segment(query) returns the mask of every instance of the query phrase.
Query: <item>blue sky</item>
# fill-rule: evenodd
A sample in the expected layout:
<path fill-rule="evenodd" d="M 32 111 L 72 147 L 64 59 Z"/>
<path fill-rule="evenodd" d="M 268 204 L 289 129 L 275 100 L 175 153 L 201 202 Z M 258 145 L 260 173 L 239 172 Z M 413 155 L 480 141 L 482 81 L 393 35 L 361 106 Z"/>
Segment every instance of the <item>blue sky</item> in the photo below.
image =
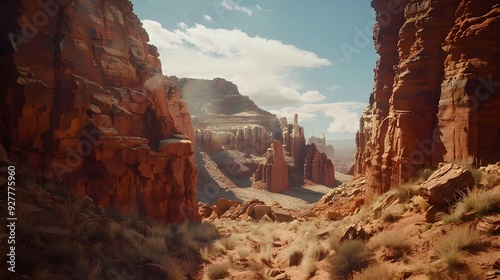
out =
<path fill-rule="evenodd" d="M 366 105 L 373 86 L 374 68 L 377 57 L 371 40 L 374 16 L 369 0 L 304 1 L 298 0 L 277 0 L 267 1 L 245 0 L 214 0 L 210 1 L 196 0 L 171 1 L 167 0 L 133 0 L 135 13 L 139 16 L 150 36 L 151 43 L 158 46 L 164 74 L 182 77 L 207 78 L 222 77 L 237 84 L 242 94 L 247 95 L 261 107 L 280 116 L 290 117 L 298 113 L 300 122 L 305 128 L 307 135 L 325 133 L 328 139 L 354 139 L 362 110 Z"/>

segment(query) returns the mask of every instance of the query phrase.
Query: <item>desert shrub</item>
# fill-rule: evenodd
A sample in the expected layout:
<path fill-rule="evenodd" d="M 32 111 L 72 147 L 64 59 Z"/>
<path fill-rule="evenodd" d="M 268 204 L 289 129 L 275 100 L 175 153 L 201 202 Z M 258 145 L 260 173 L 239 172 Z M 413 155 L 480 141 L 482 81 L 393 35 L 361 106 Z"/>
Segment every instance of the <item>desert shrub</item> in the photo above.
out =
<path fill-rule="evenodd" d="M 212 280 L 219 279 L 221 279 L 228 275 L 228 271 L 232 265 L 228 262 L 224 262 L 222 263 L 218 263 L 210 265 L 206 267 L 205 273 L 208 278 Z"/>
<path fill-rule="evenodd" d="M 476 212 L 478 216 L 482 216 L 488 213 L 494 209 L 500 207 L 500 188 L 496 188 L 491 190 L 486 190 L 479 188 L 474 188 L 467 193 L 463 194 L 462 198 L 451 210 L 449 215 L 445 215 L 443 219 L 445 222 L 450 223 L 456 222 L 461 220 L 467 212 L 472 211 Z"/>
<path fill-rule="evenodd" d="M 452 232 L 447 236 L 440 239 L 434 244 L 436 251 L 438 251 L 442 258 L 447 262 L 450 267 L 456 267 L 460 265 L 461 251 L 474 249 L 475 250 L 480 249 L 484 245 L 480 241 L 481 234 L 478 231 L 467 228 L 458 228 Z"/>
<path fill-rule="evenodd" d="M 369 253 L 365 246 L 365 242 L 358 240 L 349 240 L 334 246 L 335 254 L 330 257 L 328 266 L 330 274 L 333 279 L 344 279 L 348 276 L 354 272 L 362 269 L 368 265 L 368 261 Z"/>
<path fill-rule="evenodd" d="M 179 265 L 179 263 L 173 259 L 169 257 L 166 257 L 164 261 L 160 264 L 164 267 L 164 270 L 166 274 L 166 280 L 172 280 L 187 279 L 184 271 L 189 271 L 187 270 L 182 269 L 182 265 Z"/>
<path fill-rule="evenodd" d="M 475 182 L 477 183 L 475 184 L 479 184 L 481 181 L 483 177 L 483 172 L 481 170 L 474 168 L 473 168 L 469 169 L 469 170 L 474 178 Z"/>
<path fill-rule="evenodd" d="M 110 239 L 111 237 L 109 226 L 104 226 L 95 224 L 95 225 L 88 227 L 84 234 L 84 238 L 88 241 L 93 243 L 98 242 L 104 242 Z"/>
<path fill-rule="evenodd" d="M 405 206 L 401 204 L 396 204 L 398 205 L 393 205 L 383 210 L 381 215 L 381 219 L 385 222 L 392 222 L 390 223 L 397 221 L 400 217 L 406 210 Z"/>
<path fill-rule="evenodd" d="M 189 229 L 192 234 L 194 240 L 201 242 L 210 242 L 220 237 L 220 233 L 218 232 L 216 228 L 213 224 L 204 222 L 205 223 L 190 223 Z"/>
<path fill-rule="evenodd" d="M 419 192 L 419 186 L 416 182 L 412 181 L 405 183 L 393 189 L 393 194 L 400 200 L 398 201 L 402 203 L 406 202 L 414 196 L 418 194 Z"/>
<path fill-rule="evenodd" d="M 150 236 L 145 238 L 141 245 L 139 242 L 135 244 L 136 248 L 140 253 L 143 256 L 152 261 L 156 263 L 163 263 L 164 258 L 167 254 L 168 250 L 166 242 L 162 237 L 156 236 Z"/>
<path fill-rule="evenodd" d="M 317 243 L 314 243 L 309 245 L 305 253 L 306 258 L 310 258 L 317 261 L 320 261 L 324 259 L 328 256 L 329 252 L 329 250 L 321 245 Z"/>
<path fill-rule="evenodd" d="M 90 260 L 87 256 L 81 255 L 73 268 L 71 278 L 77 280 L 98 279 L 101 274 L 102 268 L 100 263 L 96 262 Z"/>
<path fill-rule="evenodd" d="M 413 198 L 414 204 L 418 205 L 422 211 L 426 211 L 429 207 L 430 206 L 429 204 L 422 196 L 418 195 Z"/>
<path fill-rule="evenodd" d="M 83 253 L 83 250 L 80 244 L 71 241 L 67 239 L 61 239 L 60 241 L 54 244 L 48 248 L 48 255 L 50 259 L 61 264 L 68 264 L 72 265 L 76 263 L 76 261 L 80 258 Z"/>
<path fill-rule="evenodd" d="M 110 219 L 112 219 L 118 222 L 122 221 L 124 218 L 124 216 L 120 208 L 116 207 L 106 207 L 108 208 L 104 209 L 104 216 Z"/>
<path fill-rule="evenodd" d="M 391 231 L 383 232 L 374 237 L 370 242 L 370 248 L 374 249 L 384 247 L 391 251 L 395 259 L 401 258 L 404 254 L 410 250 L 410 246 L 405 241 L 402 235 L 398 233 Z"/>
<path fill-rule="evenodd" d="M 372 279 L 385 280 L 398 279 L 395 273 L 391 270 L 385 265 L 379 264 L 375 264 L 377 265 L 372 265 L 366 268 L 359 272 L 355 273 L 353 279 L 356 280 L 374 280 Z"/>
<path fill-rule="evenodd" d="M 302 267 L 302 271 L 306 272 L 306 279 L 312 278 L 316 273 L 318 269 L 318 264 L 317 260 L 311 258 L 307 258 L 302 262 L 301 269 Z"/>
<path fill-rule="evenodd" d="M 227 250 L 231 250 L 235 248 L 236 243 L 234 239 L 230 236 L 225 236 L 217 241 L 218 245 L 219 243 L 221 247 Z"/>

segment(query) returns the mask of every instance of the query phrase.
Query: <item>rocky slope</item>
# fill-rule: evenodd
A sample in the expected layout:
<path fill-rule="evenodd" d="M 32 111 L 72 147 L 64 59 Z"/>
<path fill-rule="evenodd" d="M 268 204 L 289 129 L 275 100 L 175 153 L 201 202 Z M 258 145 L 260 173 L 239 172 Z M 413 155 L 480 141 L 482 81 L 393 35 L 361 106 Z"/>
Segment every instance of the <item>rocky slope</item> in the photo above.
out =
<path fill-rule="evenodd" d="M 500 103 L 497 92 L 500 79 L 498 68 L 498 58 L 500 54 L 498 30 L 500 26 L 500 3 L 496 1 L 462 0 L 432 1 L 399 1 L 399 6 L 388 0 L 373 0 L 372 5 L 379 17 L 374 32 L 375 46 L 380 57 L 376 66 L 374 91 L 361 119 L 360 129 L 357 135 L 357 151 L 355 173 L 366 175 L 368 186 L 366 193 L 368 199 L 406 180 L 425 167 L 435 167 L 440 162 L 471 158 L 478 164 L 483 165 L 500 161 L 500 138 L 498 133 L 500 126 L 500 117 L 498 110 Z"/>
<path fill-rule="evenodd" d="M 162 75 L 156 47 L 148 44 L 148 35 L 133 12 L 130 1 L 113 0 L 105 1 L 81 1 L 52 2 L 4 1 L 0 4 L 1 21 L 0 62 L 3 74 L 0 80 L 0 140 L 15 162 L 24 164 L 34 172 L 38 179 L 54 178 L 64 182 L 77 193 L 86 194 L 101 205 L 119 207 L 125 212 L 171 222 L 193 219 L 199 219 L 195 195 L 196 171 L 192 158 L 193 148 L 191 141 L 193 132 L 189 113 L 175 86 Z"/>

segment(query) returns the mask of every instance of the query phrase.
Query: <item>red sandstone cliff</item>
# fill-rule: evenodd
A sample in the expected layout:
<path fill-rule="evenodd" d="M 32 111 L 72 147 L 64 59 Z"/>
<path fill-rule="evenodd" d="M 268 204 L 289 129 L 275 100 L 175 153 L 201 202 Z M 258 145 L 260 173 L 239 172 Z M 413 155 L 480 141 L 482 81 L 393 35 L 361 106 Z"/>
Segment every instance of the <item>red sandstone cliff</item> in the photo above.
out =
<path fill-rule="evenodd" d="M 38 177 L 62 180 L 74 191 L 87 194 L 102 206 L 116 206 L 126 212 L 170 222 L 198 219 L 195 191 L 197 172 L 191 159 L 193 132 L 187 106 L 180 98 L 180 94 L 162 74 L 156 47 L 147 44 L 149 39 L 139 20 L 132 11 L 132 3 L 120 0 L 94 1 L 53 1 L 47 6 L 41 1 L 24 1 L 22 6 L 16 1 L 4 1 L 0 4 L 1 22 L 0 61 L 2 76 L 0 80 L 0 142 L 18 162 L 24 162 L 35 171 Z"/>
<path fill-rule="evenodd" d="M 374 32 L 375 47 L 380 57 L 376 65 L 374 91 L 360 121 L 360 128 L 356 139 L 358 147 L 355 170 L 356 175 L 365 175 L 369 184 L 366 195 L 368 199 L 381 192 L 406 180 L 422 168 L 436 166 L 438 162 L 472 157 L 480 165 L 500 161 L 500 117 L 498 110 L 500 103 L 498 92 L 500 84 L 500 74 L 498 60 L 500 56 L 500 3 L 496 1 L 467 0 L 425 1 L 404 0 L 399 7 L 389 0 L 372 0 L 372 6 L 379 16 Z"/>
<path fill-rule="evenodd" d="M 315 144 L 307 145 L 307 151 L 304 162 L 304 179 L 310 180 L 310 181 L 330 187 L 333 187 L 335 183 L 335 177 L 334 166 L 331 160 L 329 160 L 326 154 L 322 152 L 317 148 Z"/>

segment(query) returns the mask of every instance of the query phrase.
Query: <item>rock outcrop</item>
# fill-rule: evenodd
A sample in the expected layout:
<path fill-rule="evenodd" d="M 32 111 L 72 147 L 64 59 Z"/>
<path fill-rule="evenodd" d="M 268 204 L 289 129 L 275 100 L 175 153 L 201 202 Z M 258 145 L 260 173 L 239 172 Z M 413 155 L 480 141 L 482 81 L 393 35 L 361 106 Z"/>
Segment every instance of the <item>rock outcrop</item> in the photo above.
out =
<path fill-rule="evenodd" d="M 147 44 L 149 39 L 138 18 L 132 11 L 131 1 L 109 0 L 105 1 L 50 1 L 23 1 L 22 7 L 19 1 L 3 1 L 0 5 L 1 22 L 0 61 L 2 76 L 0 80 L 0 141 L 14 160 L 25 163 L 42 179 L 54 178 L 63 181 L 75 192 L 87 195 L 102 206 L 119 207 L 125 212 L 169 222 L 199 219 L 195 194 L 197 172 L 192 160 L 193 150 L 193 132 L 187 106 L 173 84 L 163 77 L 156 47 Z"/>
<path fill-rule="evenodd" d="M 282 121 L 283 138 L 285 150 L 290 153 L 293 158 L 296 165 L 300 166 L 304 163 L 304 159 L 306 151 L 306 143 L 304 129 L 301 125 L 300 127 L 298 121 L 298 116 L 296 113 L 292 124 L 288 124 L 285 117 Z"/>
<path fill-rule="evenodd" d="M 280 193 L 285 191 L 289 189 L 288 166 L 284 156 L 284 151 L 283 146 L 280 141 L 274 140 L 271 147 L 266 155 L 266 159 L 258 166 L 254 177 L 255 181 L 262 181 L 266 183 L 266 187 L 268 191 Z"/>
<path fill-rule="evenodd" d="M 255 173 L 254 178 L 254 182 L 261 181 L 266 182 L 267 189 L 276 192 L 282 192 L 288 190 L 290 182 L 290 178 L 288 178 L 288 172 L 298 174 L 301 179 L 305 179 L 315 183 L 331 187 L 335 185 L 335 177 L 334 166 L 331 160 L 323 153 L 319 151 L 315 144 L 305 145 L 304 129 L 298 123 L 298 116 L 296 113 L 293 124 L 288 124 L 285 117 L 280 120 L 283 132 L 283 138 L 286 144 L 283 146 L 279 140 L 274 140 L 270 147 L 265 155 L 266 159 L 259 165 Z M 276 181 L 269 180 L 270 177 L 285 182 L 285 176 L 287 181 L 283 186 L 279 185 L 275 185 Z M 278 153 L 275 153 L 276 149 L 278 149 Z M 286 176 L 284 172 L 286 168 Z"/>
<path fill-rule="evenodd" d="M 328 144 L 326 142 L 326 138 L 324 134 L 323 134 L 319 137 L 314 136 L 316 135 L 311 135 L 308 140 L 308 144 L 315 144 L 317 148 L 320 152 L 325 153 L 327 157 L 331 160 L 333 160 L 335 154 L 335 150 L 333 146 L 334 145 Z"/>
<path fill-rule="evenodd" d="M 306 147 L 307 151 L 304 162 L 304 178 L 313 182 L 324 185 L 328 187 L 333 187 L 335 184 L 335 175 L 334 166 L 332 162 L 326 155 L 326 154 L 319 151 L 315 144 L 311 144 Z"/>
<path fill-rule="evenodd" d="M 368 199 L 412 177 L 421 169 L 427 167 L 436 167 L 439 162 L 472 157 L 476 164 L 484 165 L 500 161 L 500 117 L 498 110 L 500 103 L 498 92 L 500 73 L 497 59 L 500 55 L 498 30 L 500 26 L 500 7 L 498 3 L 478 0 L 419 1 L 407 0 L 395 4 L 389 0 L 373 0 L 372 5 L 378 16 L 374 32 L 375 46 L 380 57 L 376 65 L 374 91 L 360 121 L 360 129 L 357 135 L 356 175 L 365 175 L 369 186 L 366 193 Z"/>

